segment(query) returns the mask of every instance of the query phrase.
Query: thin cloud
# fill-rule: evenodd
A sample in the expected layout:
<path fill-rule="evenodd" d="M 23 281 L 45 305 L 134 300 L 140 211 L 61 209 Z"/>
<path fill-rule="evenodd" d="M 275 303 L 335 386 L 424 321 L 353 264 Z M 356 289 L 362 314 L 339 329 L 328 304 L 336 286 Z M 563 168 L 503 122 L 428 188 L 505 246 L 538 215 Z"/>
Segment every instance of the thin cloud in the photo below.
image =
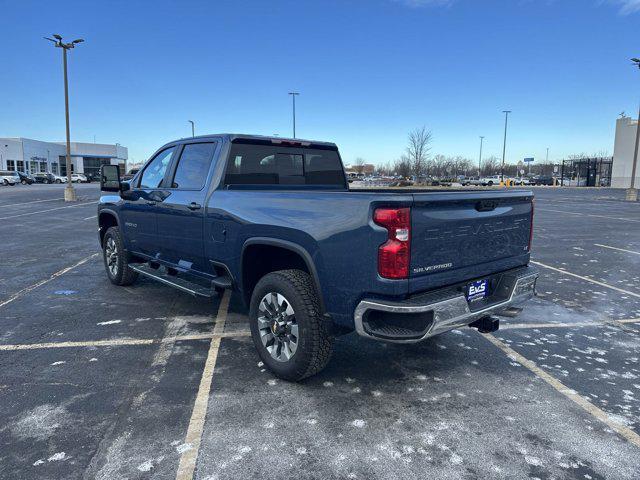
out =
<path fill-rule="evenodd" d="M 619 10 L 622 15 L 627 15 L 640 12 L 640 0 L 608 0 L 608 4 L 609 3 L 619 6 Z"/>

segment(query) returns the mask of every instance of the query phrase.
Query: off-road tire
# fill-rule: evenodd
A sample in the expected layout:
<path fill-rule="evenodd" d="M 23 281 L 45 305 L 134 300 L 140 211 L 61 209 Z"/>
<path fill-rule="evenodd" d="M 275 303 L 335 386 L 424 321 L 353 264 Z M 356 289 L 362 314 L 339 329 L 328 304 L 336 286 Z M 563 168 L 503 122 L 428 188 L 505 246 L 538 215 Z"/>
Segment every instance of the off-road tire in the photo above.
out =
<path fill-rule="evenodd" d="M 333 340 L 327 320 L 321 315 L 317 293 L 310 276 L 304 271 L 291 269 L 273 272 L 266 275 L 260 279 L 253 291 L 250 303 L 250 325 L 253 342 L 263 363 L 277 376 L 288 381 L 299 381 L 320 372 L 327 364 L 331 357 Z M 290 303 L 295 313 L 295 319 L 298 325 L 298 346 L 293 356 L 285 362 L 274 359 L 262 342 L 258 326 L 259 304 L 263 297 L 270 292 L 278 293 L 284 296 Z"/>
<path fill-rule="evenodd" d="M 119 228 L 114 226 L 109 228 L 106 232 L 103 239 L 103 259 L 107 276 L 113 285 L 124 286 L 130 285 L 136 281 L 138 277 L 138 273 L 131 269 L 128 265 L 128 255 L 125 249 Z M 109 239 L 113 240 L 117 249 L 117 265 L 116 272 L 114 275 L 108 266 L 107 257 L 107 246 Z"/>

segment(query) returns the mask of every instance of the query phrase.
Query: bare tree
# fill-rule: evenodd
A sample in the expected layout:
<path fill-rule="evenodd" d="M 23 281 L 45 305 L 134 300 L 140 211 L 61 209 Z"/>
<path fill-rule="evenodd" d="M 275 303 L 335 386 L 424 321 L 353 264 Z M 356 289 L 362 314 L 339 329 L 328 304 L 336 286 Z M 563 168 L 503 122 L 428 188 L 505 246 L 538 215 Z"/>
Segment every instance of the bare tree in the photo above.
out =
<path fill-rule="evenodd" d="M 396 174 L 406 178 L 411 176 L 412 170 L 412 166 L 411 162 L 408 157 L 403 155 L 400 159 L 396 160 L 393 168 Z"/>
<path fill-rule="evenodd" d="M 415 129 L 408 134 L 408 145 L 406 149 L 406 155 L 410 163 L 413 173 L 417 176 L 423 175 L 426 171 L 430 148 L 430 144 L 432 140 L 432 133 L 424 126 L 421 128 Z"/>
<path fill-rule="evenodd" d="M 362 174 L 364 171 L 365 161 L 363 158 L 359 157 L 355 159 L 355 160 L 353 168 L 355 169 L 358 174 Z"/>

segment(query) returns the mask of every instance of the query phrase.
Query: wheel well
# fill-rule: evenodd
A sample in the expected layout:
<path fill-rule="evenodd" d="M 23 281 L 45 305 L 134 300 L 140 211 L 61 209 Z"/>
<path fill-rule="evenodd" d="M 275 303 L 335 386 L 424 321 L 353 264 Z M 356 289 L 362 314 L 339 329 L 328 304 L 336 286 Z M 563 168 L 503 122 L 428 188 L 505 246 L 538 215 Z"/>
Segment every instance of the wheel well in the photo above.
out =
<path fill-rule="evenodd" d="M 106 232 L 109 228 L 115 226 L 119 226 L 116 218 L 113 214 L 104 212 L 99 215 L 99 222 L 100 242 L 101 246 Z"/>
<path fill-rule="evenodd" d="M 242 291 L 244 299 L 248 306 L 254 287 L 262 277 L 270 272 L 287 269 L 296 269 L 311 273 L 305 261 L 301 255 L 294 251 L 289 249 L 272 245 L 254 244 L 246 247 L 243 253 L 242 262 Z"/>

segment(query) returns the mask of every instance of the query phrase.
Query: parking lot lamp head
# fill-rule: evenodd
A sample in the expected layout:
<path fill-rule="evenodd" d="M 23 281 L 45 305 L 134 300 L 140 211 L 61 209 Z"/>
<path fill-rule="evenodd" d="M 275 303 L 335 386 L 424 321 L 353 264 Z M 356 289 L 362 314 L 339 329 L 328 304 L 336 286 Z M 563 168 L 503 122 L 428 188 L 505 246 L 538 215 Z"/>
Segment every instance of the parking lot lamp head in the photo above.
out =
<path fill-rule="evenodd" d="M 57 34 L 52 34 L 53 38 L 44 37 L 45 39 L 54 43 L 55 47 L 62 49 L 63 57 L 64 88 L 65 98 L 65 110 L 66 132 L 66 169 L 67 183 L 64 190 L 64 197 L 65 201 L 75 201 L 77 198 L 71 179 L 71 173 L 70 137 L 69 114 L 68 82 L 67 67 L 67 51 L 73 48 L 78 44 L 83 42 L 83 39 L 76 39 L 69 43 L 64 43 L 61 35 Z"/>

